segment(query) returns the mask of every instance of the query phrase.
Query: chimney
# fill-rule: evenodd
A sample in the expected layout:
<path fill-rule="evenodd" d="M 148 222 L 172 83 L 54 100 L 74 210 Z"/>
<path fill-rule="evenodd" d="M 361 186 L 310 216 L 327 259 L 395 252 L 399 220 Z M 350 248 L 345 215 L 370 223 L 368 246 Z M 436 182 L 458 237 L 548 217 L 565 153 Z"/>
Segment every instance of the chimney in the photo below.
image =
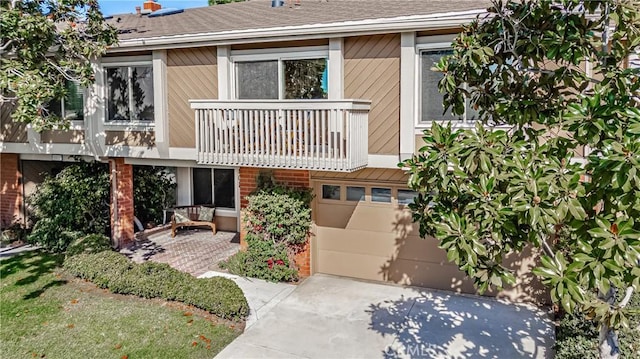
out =
<path fill-rule="evenodd" d="M 143 3 L 143 8 L 146 10 L 153 12 L 161 9 L 161 5 L 152 0 L 148 0 Z"/>

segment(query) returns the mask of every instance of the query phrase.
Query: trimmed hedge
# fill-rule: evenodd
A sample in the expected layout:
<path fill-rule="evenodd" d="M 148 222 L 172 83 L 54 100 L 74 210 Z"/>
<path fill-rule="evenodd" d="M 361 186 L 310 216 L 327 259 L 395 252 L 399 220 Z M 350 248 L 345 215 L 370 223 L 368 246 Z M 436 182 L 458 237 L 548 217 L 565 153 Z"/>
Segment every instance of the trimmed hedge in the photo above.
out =
<path fill-rule="evenodd" d="M 219 277 L 200 279 L 174 269 L 164 263 L 147 262 L 140 264 L 135 263 L 118 253 L 111 251 L 104 251 L 97 253 L 76 255 L 65 259 L 64 268 L 74 276 L 91 281 L 99 287 L 108 289 L 114 293 L 137 295 L 146 298 L 161 298 L 167 300 L 179 301 L 208 311 L 224 319 L 241 320 L 248 315 L 249 309 L 247 301 L 241 289 L 231 279 Z"/>
<path fill-rule="evenodd" d="M 79 238 L 71 243 L 67 248 L 65 252 L 67 256 L 72 256 L 80 254 L 85 254 L 98 253 L 104 251 L 108 251 L 112 250 L 111 243 L 109 238 L 103 235 L 99 234 L 91 234 L 86 236 Z"/>

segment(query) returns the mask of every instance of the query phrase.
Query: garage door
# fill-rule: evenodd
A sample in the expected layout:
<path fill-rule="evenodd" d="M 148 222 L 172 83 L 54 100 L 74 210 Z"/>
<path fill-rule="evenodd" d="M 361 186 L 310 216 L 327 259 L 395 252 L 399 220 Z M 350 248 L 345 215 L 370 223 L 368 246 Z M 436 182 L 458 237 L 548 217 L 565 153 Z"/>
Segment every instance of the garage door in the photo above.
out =
<path fill-rule="evenodd" d="M 469 293 L 475 293 L 472 283 L 455 265 L 447 261 L 445 251 L 438 248 L 436 239 L 423 239 L 419 237 L 418 226 L 413 223 L 410 211 L 406 205 L 413 201 L 414 193 L 401 184 L 325 181 L 318 180 L 313 183 L 317 197 L 314 210 L 316 224 L 313 251 L 313 264 L 314 272 L 365 279 Z M 509 265 L 521 278 L 519 286 L 499 293 L 513 300 L 538 301 L 541 297 L 544 302 L 546 297 L 529 272 L 535 262 L 528 253 L 523 258 L 510 260 Z"/>
<path fill-rule="evenodd" d="M 420 240 L 417 225 L 413 224 L 411 214 L 406 205 L 413 200 L 414 193 L 401 185 L 327 182 L 317 182 L 315 190 L 318 197 L 315 209 L 316 230 L 315 245 L 315 268 L 317 272 L 365 279 L 451 290 L 473 291 L 473 288 L 456 266 L 447 262 L 445 252 L 437 247 L 437 242 L 433 239 Z"/>

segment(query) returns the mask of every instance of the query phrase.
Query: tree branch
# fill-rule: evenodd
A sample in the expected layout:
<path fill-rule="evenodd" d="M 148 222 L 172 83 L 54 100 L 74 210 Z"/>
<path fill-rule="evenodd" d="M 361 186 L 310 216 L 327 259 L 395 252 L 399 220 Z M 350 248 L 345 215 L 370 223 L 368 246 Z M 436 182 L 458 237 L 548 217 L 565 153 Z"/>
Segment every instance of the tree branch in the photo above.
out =
<path fill-rule="evenodd" d="M 631 299 L 632 296 L 634 292 L 634 288 L 631 286 L 630 286 L 626 288 L 625 296 L 619 304 L 619 307 L 622 308 L 626 307 Z"/>

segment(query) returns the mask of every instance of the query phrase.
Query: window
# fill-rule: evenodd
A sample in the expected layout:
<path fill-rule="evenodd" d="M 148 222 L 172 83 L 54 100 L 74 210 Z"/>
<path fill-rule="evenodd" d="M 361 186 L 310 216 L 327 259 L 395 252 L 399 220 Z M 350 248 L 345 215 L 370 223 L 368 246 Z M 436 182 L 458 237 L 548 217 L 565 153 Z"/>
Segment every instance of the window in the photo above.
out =
<path fill-rule="evenodd" d="M 338 185 L 322 185 L 322 199 L 340 200 L 341 196 L 340 195 L 340 190 L 342 188 Z"/>
<path fill-rule="evenodd" d="M 237 63 L 237 77 L 238 99 L 279 99 L 278 88 L 278 61 L 256 61 L 254 62 L 243 62 Z"/>
<path fill-rule="evenodd" d="M 397 198 L 398 204 L 401 205 L 407 205 L 413 203 L 415 198 L 418 196 L 417 192 L 411 190 L 399 189 L 398 188 Z"/>
<path fill-rule="evenodd" d="M 235 194 L 235 173 L 233 169 L 221 169 L 193 168 L 192 172 L 193 188 L 193 205 L 208 204 L 213 204 L 219 208 L 224 208 L 235 209 L 236 205 Z"/>
<path fill-rule="evenodd" d="M 63 99 L 51 101 L 48 106 L 49 113 L 58 117 L 73 121 L 84 121 L 84 99 L 83 90 L 78 83 L 71 81 L 67 81 L 65 85 L 67 93 Z"/>
<path fill-rule="evenodd" d="M 236 62 L 236 95 L 238 99 L 323 99 L 327 98 L 328 89 L 327 84 L 327 58 L 316 58 L 314 59 L 303 59 L 252 61 L 244 61 Z"/>
<path fill-rule="evenodd" d="M 459 117 L 453 115 L 449 109 L 444 113 L 443 101 L 444 95 L 438 91 L 438 82 L 442 79 L 443 75 L 438 72 L 432 71 L 431 68 L 444 56 L 452 54 L 452 50 L 436 49 L 438 50 L 425 50 L 420 53 L 421 71 L 420 96 L 420 124 L 424 124 L 433 121 L 448 121 L 459 120 Z M 461 118 L 464 120 L 471 120 L 478 114 L 471 109 L 467 101 L 465 115 Z"/>
<path fill-rule="evenodd" d="M 124 121 L 130 122 L 145 121 L 154 121 L 153 70 L 152 65 L 139 65 L 137 66 L 128 66 L 106 67 L 107 103 L 107 121 L 113 122 Z"/>
<path fill-rule="evenodd" d="M 361 187 L 347 186 L 346 197 L 347 195 L 347 201 L 364 201 L 365 199 L 365 187 Z"/>
<path fill-rule="evenodd" d="M 391 189 L 389 188 L 380 188 L 375 187 L 371 188 L 371 202 L 391 203 Z"/>

